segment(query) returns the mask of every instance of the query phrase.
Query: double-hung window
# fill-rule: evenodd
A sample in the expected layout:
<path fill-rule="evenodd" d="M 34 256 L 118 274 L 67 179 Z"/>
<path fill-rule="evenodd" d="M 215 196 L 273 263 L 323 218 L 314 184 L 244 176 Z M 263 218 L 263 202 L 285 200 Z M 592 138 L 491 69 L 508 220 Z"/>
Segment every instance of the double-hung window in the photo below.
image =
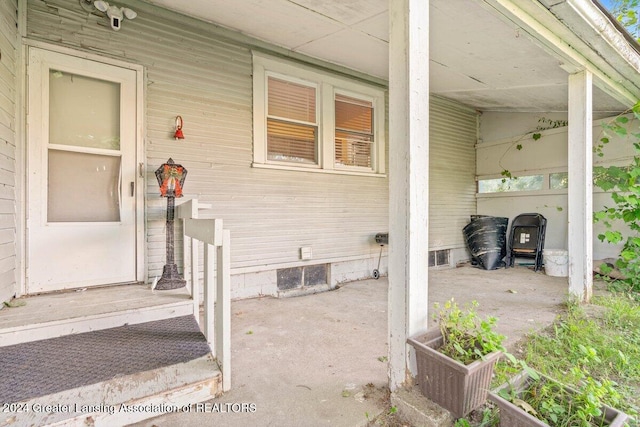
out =
<path fill-rule="evenodd" d="M 258 167 L 310 171 L 384 176 L 385 171 L 385 94 L 382 88 L 366 84 L 297 64 L 254 53 L 254 90 L 254 145 L 253 166 Z"/>
<path fill-rule="evenodd" d="M 375 142 L 374 125 L 374 109 L 372 101 L 336 93 L 335 98 L 335 162 L 337 166 L 357 167 L 367 169 L 372 169 L 372 147 Z"/>
<path fill-rule="evenodd" d="M 312 84 L 300 83 L 273 76 L 267 76 L 267 109 L 266 113 L 267 141 L 267 160 L 313 165 L 318 163 L 317 150 L 318 137 L 317 104 L 316 87 Z"/>

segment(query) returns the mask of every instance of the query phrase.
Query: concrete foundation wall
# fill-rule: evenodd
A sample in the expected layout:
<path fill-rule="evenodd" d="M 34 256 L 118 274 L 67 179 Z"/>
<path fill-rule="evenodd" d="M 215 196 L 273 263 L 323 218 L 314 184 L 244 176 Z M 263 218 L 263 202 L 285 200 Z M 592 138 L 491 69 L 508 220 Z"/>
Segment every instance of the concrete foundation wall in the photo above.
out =
<path fill-rule="evenodd" d="M 259 296 L 279 296 L 279 292 L 282 293 L 286 291 L 312 291 L 316 287 L 323 290 L 334 288 L 342 283 L 369 278 L 373 277 L 373 270 L 378 268 L 378 257 L 374 258 L 338 262 L 327 265 L 327 283 L 320 283 L 310 286 L 297 287 L 289 289 L 279 289 L 278 284 L 278 270 L 272 270 L 256 272 L 251 272 L 235 274 L 231 276 L 232 289 L 231 296 L 234 299 L 241 299 Z M 381 259 L 379 269 L 381 276 L 387 276 L 387 259 L 385 250 Z"/>

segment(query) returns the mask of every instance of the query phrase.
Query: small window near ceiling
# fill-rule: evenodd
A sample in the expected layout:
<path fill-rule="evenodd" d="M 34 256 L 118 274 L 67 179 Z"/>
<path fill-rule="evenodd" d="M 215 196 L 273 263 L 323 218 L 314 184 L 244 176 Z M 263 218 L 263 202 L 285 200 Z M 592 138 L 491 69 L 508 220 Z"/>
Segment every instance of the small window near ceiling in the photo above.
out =
<path fill-rule="evenodd" d="M 552 173 L 549 175 L 550 185 L 550 189 L 564 189 L 568 188 L 568 172 L 562 172 L 560 173 Z"/>
<path fill-rule="evenodd" d="M 478 181 L 478 193 L 484 193 L 514 192 L 523 191 L 534 191 L 543 189 L 544 179 L 544 175 L 531 175 L 529 176 L 522 176 L 515 178 L 482 179 Z"/>
<path fill-rule="evenodd" d="M 317 154 L 318 128 L 316 109 L 316 88 L 312 85 L 306 85 L 269 76 L 267 93 L 268 101 L 267 124 L 267 154 L 269 160 L 307 164 L 318 164 Z"/>
<path fill-rule="evenodd" d="M 368 169 L 372 169 L 372 148 L 374 141 L 374 125 L 373 121 L 374 113 L 373 102 L 343 95 L 336 94 L 335 99 L 335 161 L 337 166 L 359 167 Z"/>

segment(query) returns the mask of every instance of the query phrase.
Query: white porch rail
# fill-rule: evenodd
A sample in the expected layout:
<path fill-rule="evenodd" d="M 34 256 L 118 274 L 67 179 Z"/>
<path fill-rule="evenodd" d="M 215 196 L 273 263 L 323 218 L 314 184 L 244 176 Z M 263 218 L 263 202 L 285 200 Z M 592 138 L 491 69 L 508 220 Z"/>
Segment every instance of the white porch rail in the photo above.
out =
<path fill-rule="evenodd" d="M 199 314 L 200 299 L 199 290 L 199 256 L 198 251 L 199 241 L 204 243 L 204 323 L 201 327 L 210 347 L 220 366 L 222 373 L 222 380 L 223 392 L 231 389 L 230 364 L 231 353 L 230 302 L 230 231 L 223 229 L 223 219 L 198 219 L 198 210 L 203 209 L 209 209 L 211 205 L 199 204 L 197 199 L 193 199 L 177 206 L 177 217 L 183 220 L 184 266 L 184 273 L 193 302 L 196 320 L 200 323 Z"/>

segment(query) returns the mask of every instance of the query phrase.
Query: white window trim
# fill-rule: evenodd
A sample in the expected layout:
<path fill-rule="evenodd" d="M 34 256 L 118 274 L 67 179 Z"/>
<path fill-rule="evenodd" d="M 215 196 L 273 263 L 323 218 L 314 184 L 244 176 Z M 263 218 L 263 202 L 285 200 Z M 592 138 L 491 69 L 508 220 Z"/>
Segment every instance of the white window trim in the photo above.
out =
<path fill-rule="evenodd" d="M 386 151 L 385 128 L 386 115 L 385 96 L 383 89 L 319 71 L 311 67 L 253 52 L 253 167 L 261 168 L 371 176 L 385 176 L 385 155 Z M 269 160 L 267 154 L 266 122 L 267 98 L 266 93 L 268 75 L 305 84 L 313 84 L 317 87 L 318 135 L 318 165 L 306 165 Z M 347 95 L 371 101 L 374 109 L 374 146 L 372 152 L 372 169 L 367 168 L 335 165 L 335 93 Z"/>

